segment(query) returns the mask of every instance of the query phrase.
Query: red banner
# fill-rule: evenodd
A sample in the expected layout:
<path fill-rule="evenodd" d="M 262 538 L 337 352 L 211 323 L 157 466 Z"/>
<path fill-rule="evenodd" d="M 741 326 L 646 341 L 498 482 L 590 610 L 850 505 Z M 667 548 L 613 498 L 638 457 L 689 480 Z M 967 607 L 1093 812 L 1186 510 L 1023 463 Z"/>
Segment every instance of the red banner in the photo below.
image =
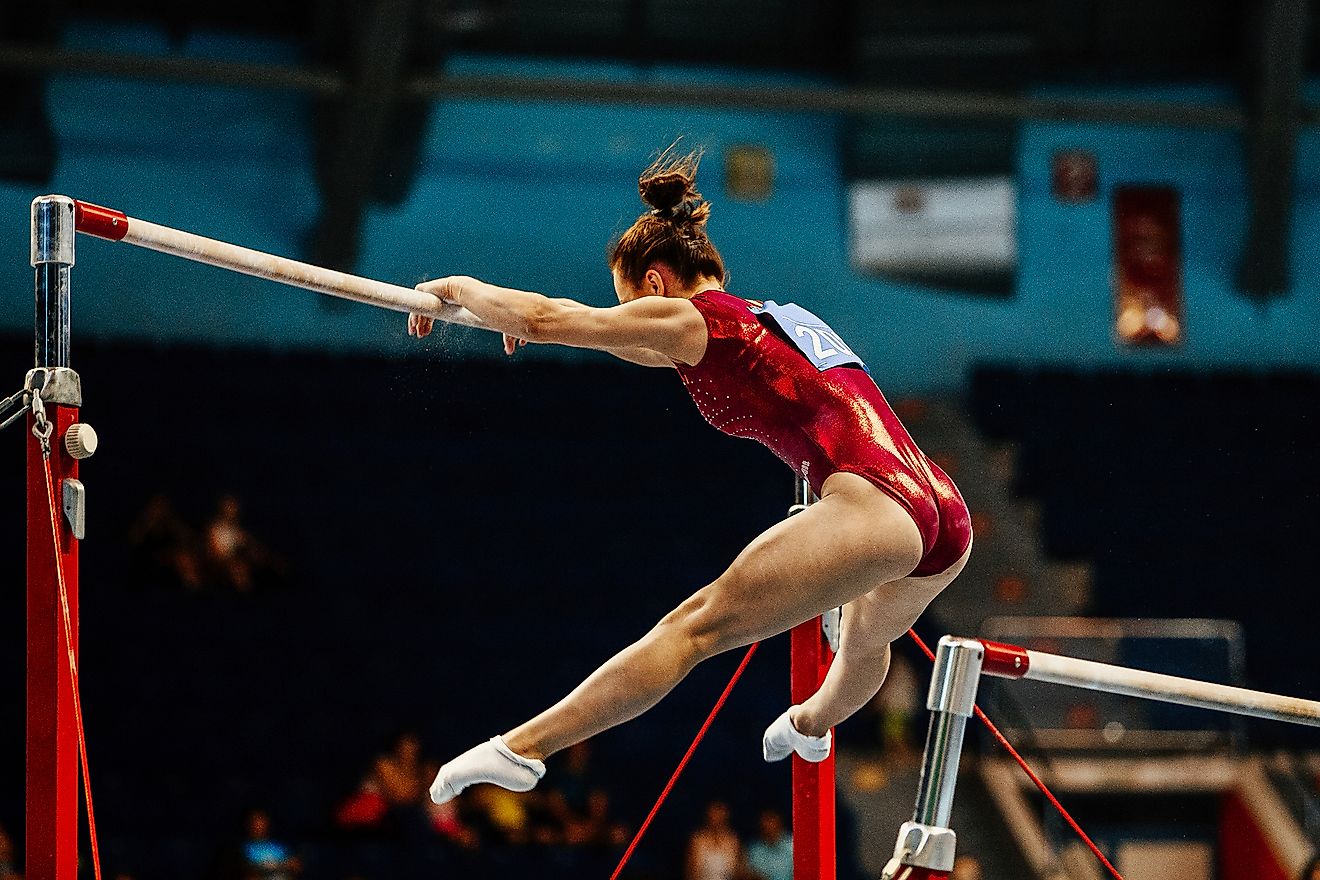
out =
<path fill-rule="evenodd" d="M 1182 341 L 1184 323 L 1182 292 L 1179 202 L 1176 190 L 1167 186 L 1123 186 L 1115 189 L 1113 199 L 1115 279 L 1115 329 L 1120 342 L 1135 345 L 1171 345 Z"/>

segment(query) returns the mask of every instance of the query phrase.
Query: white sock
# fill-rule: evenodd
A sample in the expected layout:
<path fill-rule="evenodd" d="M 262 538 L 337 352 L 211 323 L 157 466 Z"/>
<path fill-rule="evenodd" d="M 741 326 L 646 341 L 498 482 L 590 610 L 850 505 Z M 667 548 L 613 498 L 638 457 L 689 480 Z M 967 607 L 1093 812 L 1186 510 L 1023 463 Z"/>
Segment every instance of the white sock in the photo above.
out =
<path fill-rule="evenodd" d="M 431 799 L 437 806 L 451 800 L 469 786 L 478 783 L 491 783 L 515 792 L 530 791 L 545 774 L 545 764 L 541 761 L 522 757 L 510 750 L 501 737 L 496 736 L 456 757 L 441 767 L 429 790 Z"/>
<path fill-rule="evenodd" d="M 766 762 L 777 762 L 794 752 L 808 762 L 818 763 L 826 759 L 830 754 L 832 739 L 832 731 L 827 731 L 825 735 L 818 737 L 804 735 L 795 728 L 789 716 L 789 711 L 785 711 L 767 728 L 763 737 L 763 757 Z"/>

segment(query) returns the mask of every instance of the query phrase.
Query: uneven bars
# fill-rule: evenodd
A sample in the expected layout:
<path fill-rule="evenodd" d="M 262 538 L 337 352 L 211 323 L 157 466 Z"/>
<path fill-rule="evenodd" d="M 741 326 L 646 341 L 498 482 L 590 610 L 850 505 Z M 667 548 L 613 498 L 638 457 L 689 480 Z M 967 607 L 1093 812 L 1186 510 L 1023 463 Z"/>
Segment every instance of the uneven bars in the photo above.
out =
<path fill-rule="evenodd" d="M 979 639 L 985 649 L 982 674 L 1005 678 L 1033 680 L 1267 719 L 1320 727 L 1320 702 L 1057 655 Z"/>
<path fill-rule="evenodd" d="M 431 294 L 273 255 L 130 217 L 122 212 L 74 199 L 76 229 L 80 232 L 112 241 L 120 241 L 182 258 L 324 294 L 401 312 L 416 312 L 449 323 L 489 330 L 478 317 L 462 307 L 441 303 Z"/>

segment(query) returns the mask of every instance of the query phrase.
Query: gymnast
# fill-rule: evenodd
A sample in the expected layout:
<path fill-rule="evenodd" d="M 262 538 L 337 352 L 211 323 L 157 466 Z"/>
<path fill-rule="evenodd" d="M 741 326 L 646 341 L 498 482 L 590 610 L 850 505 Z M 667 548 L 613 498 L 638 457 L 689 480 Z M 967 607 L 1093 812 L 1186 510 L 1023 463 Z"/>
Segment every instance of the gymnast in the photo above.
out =
<path fill-rule="evenodd" d="M 954 483 L 915 445 L 858 357 L 824 322 L 800 306 L 743 299 L 724 291 L 726 268 L 705 230 L 711 209 L 694 187 L 700 155 L 676 157 L 667 151 L 641 175 L 638 189 L 649 207 L 612 247 L 608 257 L 619 305 L 602 309 L 455 276 L 424 283 L 417 288 L 470 311 L 502 336 L 507 355 L 528 341 L 597 349 L 644 366 L 675 368 L 705 420 L 724 433 L 762 442 L 808 483 L 821 500 L 759 535 L 716 580 L 694 593 L 638 640 L 606 662 L 565 698 L 527 722 L 469 750 L 441 767 L 429 791 L 434 802 L 443 804 L 474 783 L 492 783 L 514 791 L 531 790 L 544 775 L 544 758 L 647 711 L 671 690 L 703 659 L 780 633 L 842 604 L 841 645 L 818 692 L 771 722 L 762 739 L 765 761 L 778 761 L 795 752 L 807 761 L 824 761 L 831 749 L 831 729 L 869 701 L 885 681 L 891 646 L 965 566 L 972 545 L 969 511 Z M 409 334 L 425 338 L 434 321 L 414 313 L 408 317 Z"/>

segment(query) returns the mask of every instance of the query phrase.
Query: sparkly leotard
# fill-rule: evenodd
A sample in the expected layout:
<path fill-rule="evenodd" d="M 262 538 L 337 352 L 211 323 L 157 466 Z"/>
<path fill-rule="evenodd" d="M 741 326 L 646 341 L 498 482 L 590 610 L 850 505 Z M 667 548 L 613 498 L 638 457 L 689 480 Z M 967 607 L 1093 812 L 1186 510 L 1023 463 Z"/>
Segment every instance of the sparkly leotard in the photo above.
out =
<path fill-rule="evenodd" d="M 923 557 L 911 576 L 942 574 L 964 554 L 972 540 L 969 511 L 953 481 L 918 448 L 866 370 L 859 366 L 834 366 L 821 370 L 773 323 L 762 319 L 751 302 L 711 289 L 691 298 L 707 323 L 709 339 L 703 359 L 696 366 L 677 365 L 677 370 L 703 417 L 721 432 L 761 442 L 820 492 L 824 479 L 839 471 L 859 474 L 889 494 L 910 513 L 922 537 Z"/>

